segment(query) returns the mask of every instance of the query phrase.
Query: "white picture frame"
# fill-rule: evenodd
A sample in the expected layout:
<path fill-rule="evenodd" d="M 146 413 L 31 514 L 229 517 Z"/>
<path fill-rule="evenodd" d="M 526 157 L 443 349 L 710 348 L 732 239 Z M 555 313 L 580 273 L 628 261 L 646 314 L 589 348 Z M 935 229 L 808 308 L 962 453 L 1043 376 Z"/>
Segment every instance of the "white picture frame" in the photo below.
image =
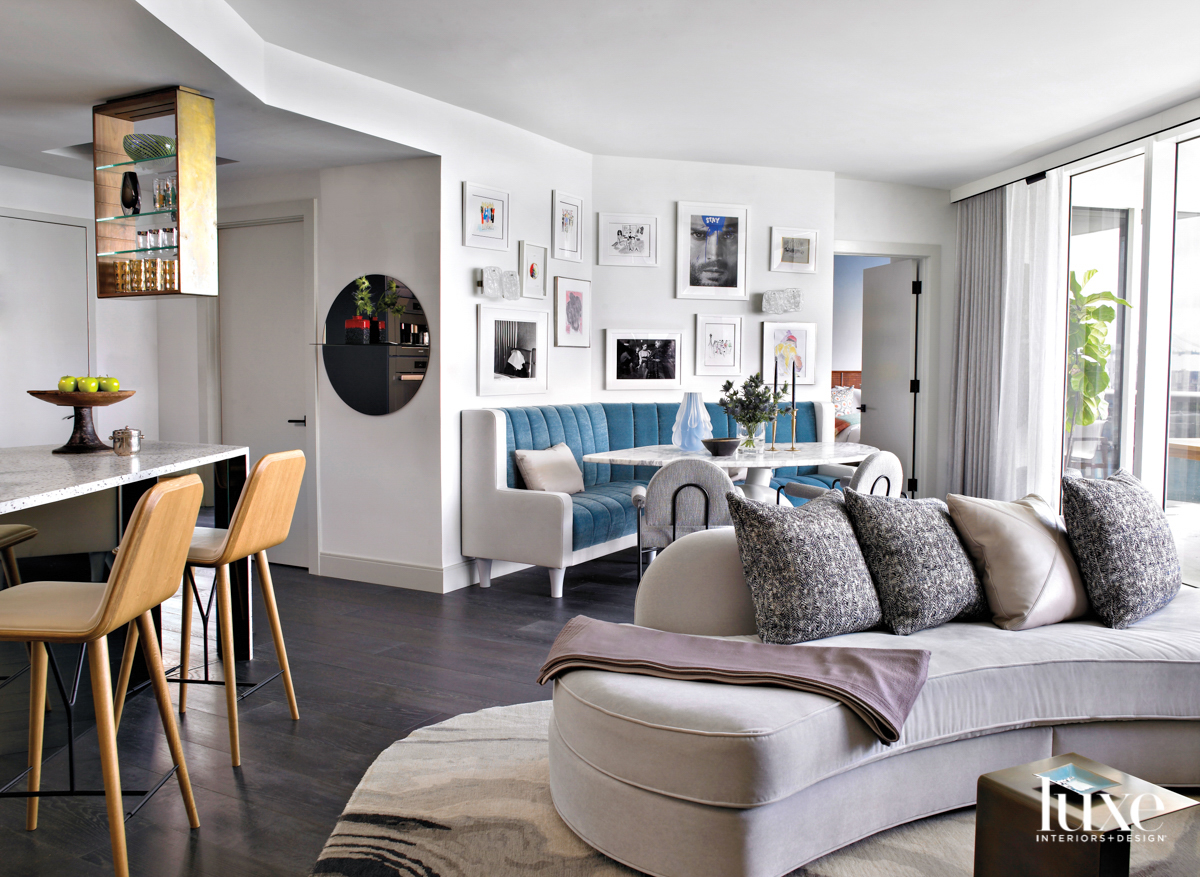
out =
<path fill-rule="evenodd" d="M 800 360 L 797 364 L 796 384 L 816 384 L 816 367 L 815 356 L 816 324 L 795 321 L 763 322 L 762 378 L 769 384 L 776 379 L 775 366 L 776 358 L 779 363 L 778 382 L 781 387 L 785 381 L 790 384 L 792 380 L 791 366 L 793 354 L 798 354 Z M 783 345 L 777 356 L 776 347 Z"/>
<path fill-rule="evenodd" d="M 606 266 L 651 267 L 658 265 L 658 217 L 654 215 L 611 213 L 599 213 L 597 221 L 597 264 Z"/>
<path fill-rule="evenodd" d="M 696 358 L 695 375 L 739 376 L 743 374 L 743 317 L 739 315 L 713 315 L 697 314 L 696 319 Z"/>
<path fill-rule="evenodd" d="M 554 189 L 552 195 L 552 238 L 551 245 L 553 258 L 566 261 L 583 262 L 584 222 L 583 199 Z"/>
<path fill-rule="evenodd" d="M 548 314 L 543 311 L 478 304 L 478 396 L 537 394 L 548 392 Z M 519 371 L 529 371 L 528 376 L 522 376 Z"/>
<path fill-rule="evenodd" d="M 510 226 L 510 197 L 508 192 L 465 181 L 463 185 L 463 246 L 506 251 L 510 248 L 509 230 Z"/>
<path fill-rule="evenodd" d="M 525 298 L 545 299 L 547 294 L 547 261 L 548 251 L 546 247 L 532 244 L 526 241 L 520 241 L 518 246 L 520 286 L 521 296 Z"/>
<path fill-rule="evenodd" d="M 606 329 L 606 389 L 622 389 L 649 390 L 682 388 L 681 363 L 682 333 L 651 330 Z M 664 366 L 669 366 L 668 376 L 664 377 Z"/>
<path fill-rule="evenodd" d="M 786 273 L 816 273 L 817 247 L 817 230 L 773 226 L 771 230 L 770 271 Z"/>
<path fill-rule="evenodd" d="M 741 205 L 680 201 L 677 205 L 677 245 L 676 250 L 677 298 L 746 300 L 748 296 L 746 279 L 749 235 L 749 206 Z"/>
<path fill-rule="evenodd" d="M 591 281 L 557 276 L 554 281 L 555 347 L 591 348 Z"/>

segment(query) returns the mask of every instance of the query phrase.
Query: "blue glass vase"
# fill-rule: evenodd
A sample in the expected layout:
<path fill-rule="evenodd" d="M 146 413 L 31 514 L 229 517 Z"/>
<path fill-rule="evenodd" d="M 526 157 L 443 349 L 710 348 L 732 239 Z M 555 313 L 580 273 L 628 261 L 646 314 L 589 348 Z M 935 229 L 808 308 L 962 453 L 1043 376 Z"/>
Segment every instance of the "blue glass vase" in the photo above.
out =
<path fill-rule="evenodd" d="M 686 451 L 700 451 L 705 450 L 701 440 L 713 437 L 712 423 L 700 392 L 685 392 L 683 401 L 679 407 L 672 438 L 674 444 Z"/>

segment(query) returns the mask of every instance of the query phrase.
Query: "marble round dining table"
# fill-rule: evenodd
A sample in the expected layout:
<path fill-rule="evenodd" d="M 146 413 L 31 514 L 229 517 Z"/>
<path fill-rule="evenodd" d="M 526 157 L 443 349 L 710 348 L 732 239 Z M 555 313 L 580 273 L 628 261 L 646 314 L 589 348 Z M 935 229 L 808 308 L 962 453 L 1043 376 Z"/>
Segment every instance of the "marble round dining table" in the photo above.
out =
<path fill-rule="evenodd" d="M 761 502 L 775 503 L 776 495 L 770 484 L 771 472 L 777 468 L 817 466 L 827 464 L 842 464 L 860 462 L 879 449 L 863 444 L 832 442 L 795 443 L 793 451 L 790 444 L 777 445 L 778 449 L 751 453 L 740 452 L 729 456 L 715 456 L 706 451 L 687 451 L 675 445 L 655 445 L 586 454 L 582 457 L 585 463 L 660 467 L 681 459 L 704 459 L 724 469 L 735 471 L 746 467 L 748 473 L 742 490 L 746 496 Z"/>

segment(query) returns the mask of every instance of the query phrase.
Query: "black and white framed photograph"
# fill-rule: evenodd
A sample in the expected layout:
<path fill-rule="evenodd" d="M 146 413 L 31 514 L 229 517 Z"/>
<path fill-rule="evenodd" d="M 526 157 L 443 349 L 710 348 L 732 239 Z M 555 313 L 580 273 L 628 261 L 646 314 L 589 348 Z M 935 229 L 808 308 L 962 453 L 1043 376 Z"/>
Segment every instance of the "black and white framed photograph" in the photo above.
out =
<path fill-rule="evenodd" d="M 510 214 L 509 193 L 470 182 L 463 182 L 463 246 L 500 250 L 509 250 L 509 222 Z"/>
<path fill-rule="evenodd" d="M 653 215 L 600 213 L 598 217 L 598 231 L 597 260 L 599 265 L 638 267 L 654 266 L 658 265 L 658 217 Z"/>
<path fill-rule="evenodd" d="M 548 340 L 548 313 L 514 308 L 498 307 L 480 304 L 478 308 L 478 395 L 506 395 L 543 393 L 547 391 Z"/>
<path fill-rule="evenodd" d="M 554 189 L 552 193 L 552 256 L 556 259 L 579 262 L 583 259 L 583 199 Z"/>
<path fill-rule="evenodd" d="M 815 354 L 816 324 L 795 322 L 763 322 L 763 343 L 762 374 L 765 381 L 772 382 L 776 376 L 780 385 L 786 381 L 791 384 L 794 364 L 796 384 L 812 384 L 816 383 Z"/>
<path fill-rule="evenodd" d="M 747 299 L 746 262 L 749 227 L 748 219 L 749 207 L 736 205 L 680 201 L 677 207 L 677 298 Z"/>
<path fill-rule="evenodd" d="M 744 319 L 739 315 L 696 315 L 696 375 L 742 376 L 743 351 L 742 328 Z"/>
<path fill-rule="evenodd" d="M 653 330 L 630 330 L 606 329 L 606 389 L 679 389 L 682 385 L 680 370 L 681 333 L 664 332 Z"/>
<path fill-rule="evenodd" d="M 774 272 L 799 273 L 816 273 L 817 241 L 817 231 L 812 229 L 772 227 L 771 236 L 770 270 Z"/>
<path fill-rule="evenodd" d="M 526 298 L 545 299 L 547 292 L 546 265 L 548 248 L 532 244 L 526 241 L 519 241 L 519 260 L 520 286 L 521 296 Z"/>
<path fill-rule="evenodd" d="M 575 347 L 586 348 L 590 347 L 591 327 L 591 281 L 556 276 L 554 280 L 555 315 L 555 347 Z"/>

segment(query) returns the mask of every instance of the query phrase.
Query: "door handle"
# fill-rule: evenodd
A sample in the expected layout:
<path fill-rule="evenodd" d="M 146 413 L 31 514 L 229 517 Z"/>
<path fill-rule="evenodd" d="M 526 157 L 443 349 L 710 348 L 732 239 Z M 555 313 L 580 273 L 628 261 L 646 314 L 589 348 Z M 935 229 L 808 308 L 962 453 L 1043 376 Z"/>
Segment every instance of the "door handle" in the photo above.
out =
<path fill-rule="evenodd" d="M 300 419 L 289 419 L 287 422 L 290 424 L 298 424 L 306 427 L 306 420 L 307 418 L 306 415 Z"/>
<path fill-rule="evenodd" d="M 858 409 L 861 413 L 862 412 L 867 410 L 867 406 L 863 405 L 859 405 L 857 411 Z"/>

